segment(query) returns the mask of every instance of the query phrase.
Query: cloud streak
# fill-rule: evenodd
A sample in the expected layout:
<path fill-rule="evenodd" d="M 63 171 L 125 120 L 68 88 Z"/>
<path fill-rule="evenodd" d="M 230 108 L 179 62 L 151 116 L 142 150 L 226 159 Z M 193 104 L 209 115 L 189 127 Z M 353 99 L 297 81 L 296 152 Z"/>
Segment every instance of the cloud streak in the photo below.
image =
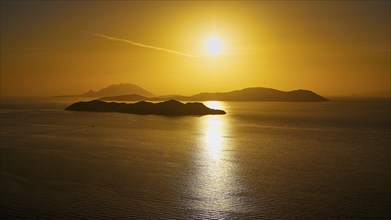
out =
<path fill-rule="evenodd" d="M 192 55 L 188 54 L 173 50 L 172 50 L 165 48 L 158 47 L 137 42 L 130 40 L 118 38 L 102 34 L 85 31 L 82 32 L 99 37 L 109 40 L 125 43 L 130 44 L 136 46 L 162 51 L 170 53 L 188 57 L 195 57 Z"/>

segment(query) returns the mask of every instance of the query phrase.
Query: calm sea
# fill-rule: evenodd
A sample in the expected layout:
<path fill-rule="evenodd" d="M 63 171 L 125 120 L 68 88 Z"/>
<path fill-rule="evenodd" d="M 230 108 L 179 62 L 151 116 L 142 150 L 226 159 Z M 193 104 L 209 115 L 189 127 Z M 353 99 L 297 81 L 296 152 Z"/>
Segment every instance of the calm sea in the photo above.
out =
<path fill-rule="evenodd" d="M 391 177 L 390 173 L 391 145 L 391 102 L 356 102 L 289 103 L 267 102 L 207 102 L 208 106 L 221 108 L 227 111 L 227 115 L 174 117 L 148 116 L 114 113 L 69 112 L 62 109 L 76 100 L 72 98 L 2 98 L 1 102 L 0 195 L 0 218 L 108 218 L 191 219 L 293 219 L 346 218 L 391 218 Z"/>

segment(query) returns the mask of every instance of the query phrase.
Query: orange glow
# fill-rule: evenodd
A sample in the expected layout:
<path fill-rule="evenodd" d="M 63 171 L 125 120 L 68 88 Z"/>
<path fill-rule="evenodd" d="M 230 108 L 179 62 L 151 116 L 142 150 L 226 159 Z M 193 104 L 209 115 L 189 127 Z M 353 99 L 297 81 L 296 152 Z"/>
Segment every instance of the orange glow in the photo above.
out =
<path fill-rule="evenodd" d="M 210 1 L 170 2 L 96 2 L 92 1 L 80 2 L 35 2 L 21 9 L 16 2 L 1 2 L 1 95 L 42 95 L 46 96 L 81 93 L 91 89 L 96 90 L 109 85 L 126 82 L 136 84 L 158 95 L 178 94 L 191 95 L 201 92 L 229 91 L 256 86 L 275 88 L 281 90 L 308 89 L 323 95 L 345 95 L 383 91 L 390 94 L 390 39 L 389 2 L 373 4 L 369 1 L 349 2 L 272 2 L 265 1 L 229 2 Z M 85 32 L 100 33 L 118 40 L 94 36 Z M 30 19 L 18 19 L 20 14 Z M 48 13 L 58 10 L 62 13 Z M 129 43 L 117 39 L 126 39 Z"/>

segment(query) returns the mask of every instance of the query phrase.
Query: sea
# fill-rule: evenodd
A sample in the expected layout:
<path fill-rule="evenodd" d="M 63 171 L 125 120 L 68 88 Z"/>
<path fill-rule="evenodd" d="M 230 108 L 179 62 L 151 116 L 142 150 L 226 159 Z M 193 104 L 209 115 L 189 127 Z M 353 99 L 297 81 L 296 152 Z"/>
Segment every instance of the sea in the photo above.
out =
<path fill-rule="evenodd" d="M 391 193 L 391 101 L 379 101 L 277 102 L 204 102 L 208 107 L 226 110 L 227 115 L 187 116 L 169 117 L 165 116 L 65 111 L 65 107 L 82 99 L 73 97 L 2 97 L 0 108 L 0 184 L 0 218 L 113 219 L 347 219 L 391 219 Z"/>

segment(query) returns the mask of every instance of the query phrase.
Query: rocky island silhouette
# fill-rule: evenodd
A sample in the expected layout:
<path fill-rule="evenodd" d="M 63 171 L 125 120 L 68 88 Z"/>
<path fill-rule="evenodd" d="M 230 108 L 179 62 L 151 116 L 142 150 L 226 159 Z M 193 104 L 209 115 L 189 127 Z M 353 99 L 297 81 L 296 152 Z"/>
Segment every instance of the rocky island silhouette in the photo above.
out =
<path fill-rule="evenodd" d="M 209 93 L 205 92 L 190 96 L 176 95 L 156 96 L 150 97 L 144 96 L 139 93 L 125 94 L 114 96 L 104 96 L 99 98 L 99 100 L 106 101 L 139 101 L 143 100 L 154 101 L 164 101 L 172 99 L 176 100 L 185 101 L 261 101 L 284 102 L 319 102 L 328 101 L 327 99 L 309 90 L 304 90 L 302 89 L 290 91 L 282 91 L 274 89 L 261 87 L 254 87 L 252 88 L 248 88 L 226 92 L 221 92 Z"/>
<path fill-rule="evenodd" d="M 69 106 L 64 110 L 77 111 L 102 112 L 113 112 L 134 114 L 145 115 L 160 115 L 173 116 L 196 115 L 219 115 L 226 114 L 226 112 L 222 110 L 208 108 L 204 104 L 195 102 L 184 103 L 174 100 L 170 100 L 158 103 L 154 103 L 142 101 L 132 104 L 128 103 L 106 102 L 98 100 L 91 100 L 93 101 L 82 102 L 78 102 Z"/>

